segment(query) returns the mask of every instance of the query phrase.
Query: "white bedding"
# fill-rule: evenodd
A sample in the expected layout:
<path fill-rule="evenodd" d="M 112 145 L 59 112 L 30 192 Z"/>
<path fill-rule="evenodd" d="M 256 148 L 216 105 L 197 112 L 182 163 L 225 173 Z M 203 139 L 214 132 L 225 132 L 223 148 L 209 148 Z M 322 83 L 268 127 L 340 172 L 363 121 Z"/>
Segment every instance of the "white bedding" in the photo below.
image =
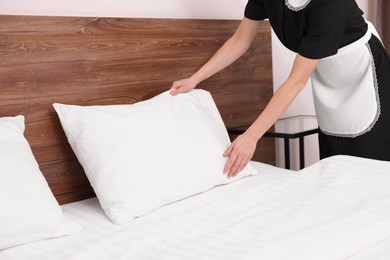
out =
<path fill-rule="evenodd" d="M 95 259 L 147 259 L 154 260 L 165 259 L 169 260 L 204 259 L 300 259 L 327 259 L 390 259 L 390 162 L 385 162 L 342 156 L 337 156 L 322 161 L 299 172 L 289 171 L 258 163 L 253 164 L 260 174 L 245 178 L 232 184 L 217 187 L 206 192 L 164 207 L 122 226 L 116 226 L 107 219 L 95 198 L 62 206 L 65 214 L 85 228 L 77 235 L 33 243 L 0 251 L 0 260 L 27 259 L 77 259 L 84 260 Z"/>

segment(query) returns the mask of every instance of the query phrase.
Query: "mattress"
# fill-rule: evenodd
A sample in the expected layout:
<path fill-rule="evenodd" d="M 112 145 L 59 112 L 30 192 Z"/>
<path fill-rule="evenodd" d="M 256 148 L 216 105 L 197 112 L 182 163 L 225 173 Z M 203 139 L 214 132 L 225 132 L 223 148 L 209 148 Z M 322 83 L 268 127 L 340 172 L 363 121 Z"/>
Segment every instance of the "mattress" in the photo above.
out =
<path fill-rule="evenodd" d="M 321 161 L 298 172 L 286 170 L 260 163 L 252 162 L 259 173 L 231 184 L 219 186 L 208 191 L 158 209 L 127 224 L 121 226 L 112 224 L 104 214 L 96 198 L 73 203 L 62 206 L 64 214 L 84 227 L 83 231 L 76 235 L 36 242 L 0 251 L 0 260 L 27 259 L 73 259 L 87 260 L 112 259 L 190 260 L 209 259 L 301 259 L 354 259 L 390 259 L 390 162 L 385 162 L 345 156 L 336 156 Z"/>

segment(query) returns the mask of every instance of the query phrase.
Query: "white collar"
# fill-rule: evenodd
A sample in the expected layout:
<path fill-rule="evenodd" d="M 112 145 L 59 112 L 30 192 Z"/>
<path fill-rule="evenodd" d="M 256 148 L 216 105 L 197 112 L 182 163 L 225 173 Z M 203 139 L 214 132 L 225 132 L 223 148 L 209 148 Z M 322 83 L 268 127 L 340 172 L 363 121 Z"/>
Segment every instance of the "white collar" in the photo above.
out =
<path fill-rule="evenodd" d="M 288 8 L 293 11 L 300 11 L 304 9 L 311 1 L 312 0 L 285 0 L 285 3 Z"/>

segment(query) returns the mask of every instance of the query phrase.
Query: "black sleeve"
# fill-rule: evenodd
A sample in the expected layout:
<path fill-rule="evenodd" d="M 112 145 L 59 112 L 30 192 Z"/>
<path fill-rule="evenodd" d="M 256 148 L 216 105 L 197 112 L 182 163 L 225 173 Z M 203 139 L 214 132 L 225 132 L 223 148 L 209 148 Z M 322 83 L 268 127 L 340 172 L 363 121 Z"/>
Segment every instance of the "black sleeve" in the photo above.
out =
<path fill-rule="evenodd" d="M 249 19 L 254 20 L 263 20 L 267 18 L 268 18 L 264 5 L 263 0 L 249 0 L 246 6 L 244 16 Z"/>
<path fill-rule="evenodd" d="M 319 59 L 333 55 L 337 53 L 341 43 L 349 11 L 346 2 L 348 1 L 334 0 L 319 0 L 314 1 L 307 13 L 307 19 L 309 26 L 307 32 L 300 45 L 298 53 L 305 57 L 313 59 Z"/>

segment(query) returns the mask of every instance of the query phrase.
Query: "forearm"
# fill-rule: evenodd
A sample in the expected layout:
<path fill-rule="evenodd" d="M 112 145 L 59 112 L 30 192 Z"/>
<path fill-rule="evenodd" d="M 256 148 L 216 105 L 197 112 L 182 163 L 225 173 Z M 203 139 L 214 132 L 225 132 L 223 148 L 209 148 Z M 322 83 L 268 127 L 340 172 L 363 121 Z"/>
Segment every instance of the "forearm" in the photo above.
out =
<path fill-rule="evenodd" d="M 228 173 L 228 177 L 232 177 L 242 170 L 252 157 L 256 148 L 256 143 L 264 134 L 276 121 L 283 113 L 305 86 L 311 75 L 319 63 L 319 60 L 308 59 L 298 54 L 297 55 L 294 61 L 293 67 L 288 79 L 283 83 L 274 95 L 264 110 L 250 127 L 249 127 L 245 133 L 237 137 L 224 153 L 225 156 L 229 156 L 229 159 L 224 168 L 224 173 Z"/>
<path fill-rule="evenodd" d="M 310 77 L 310 76 L 317 66 L 319 62 L 319 60 L 308 59 L 298 54 L 295 59 L 292 70 L 288 78 L 281 86 L 274 95 L 264 110 L 251 126 L 248 128 L 247 132 L 248 136 L 257 142 L 264 134 L 278 119 L 293 101 L 299 93 L 305 86 Z"/>
<path fill-rule="evenodd" d="M 288 80 L 284 82 L 271 99 L 270 101 L 263 111 L 249 128 L 248 127 L 247 134 L 257 142 L 264 134 L 280 117 L 286 110 L 296 97 L 299 93 L 305 86 L 305 83 L 292 82 Z"/>
<path fill-rule="evenodd" d="M 240 40 L 241 39 L 236 39 L 232 37 L 215 53 L 213 57 L 196 72 L 192 77 L 197 83 L 199 83 L 217 73 L 227 67 L 243 55 L 250 47 L 250 43 L 246 43 Z"/>

